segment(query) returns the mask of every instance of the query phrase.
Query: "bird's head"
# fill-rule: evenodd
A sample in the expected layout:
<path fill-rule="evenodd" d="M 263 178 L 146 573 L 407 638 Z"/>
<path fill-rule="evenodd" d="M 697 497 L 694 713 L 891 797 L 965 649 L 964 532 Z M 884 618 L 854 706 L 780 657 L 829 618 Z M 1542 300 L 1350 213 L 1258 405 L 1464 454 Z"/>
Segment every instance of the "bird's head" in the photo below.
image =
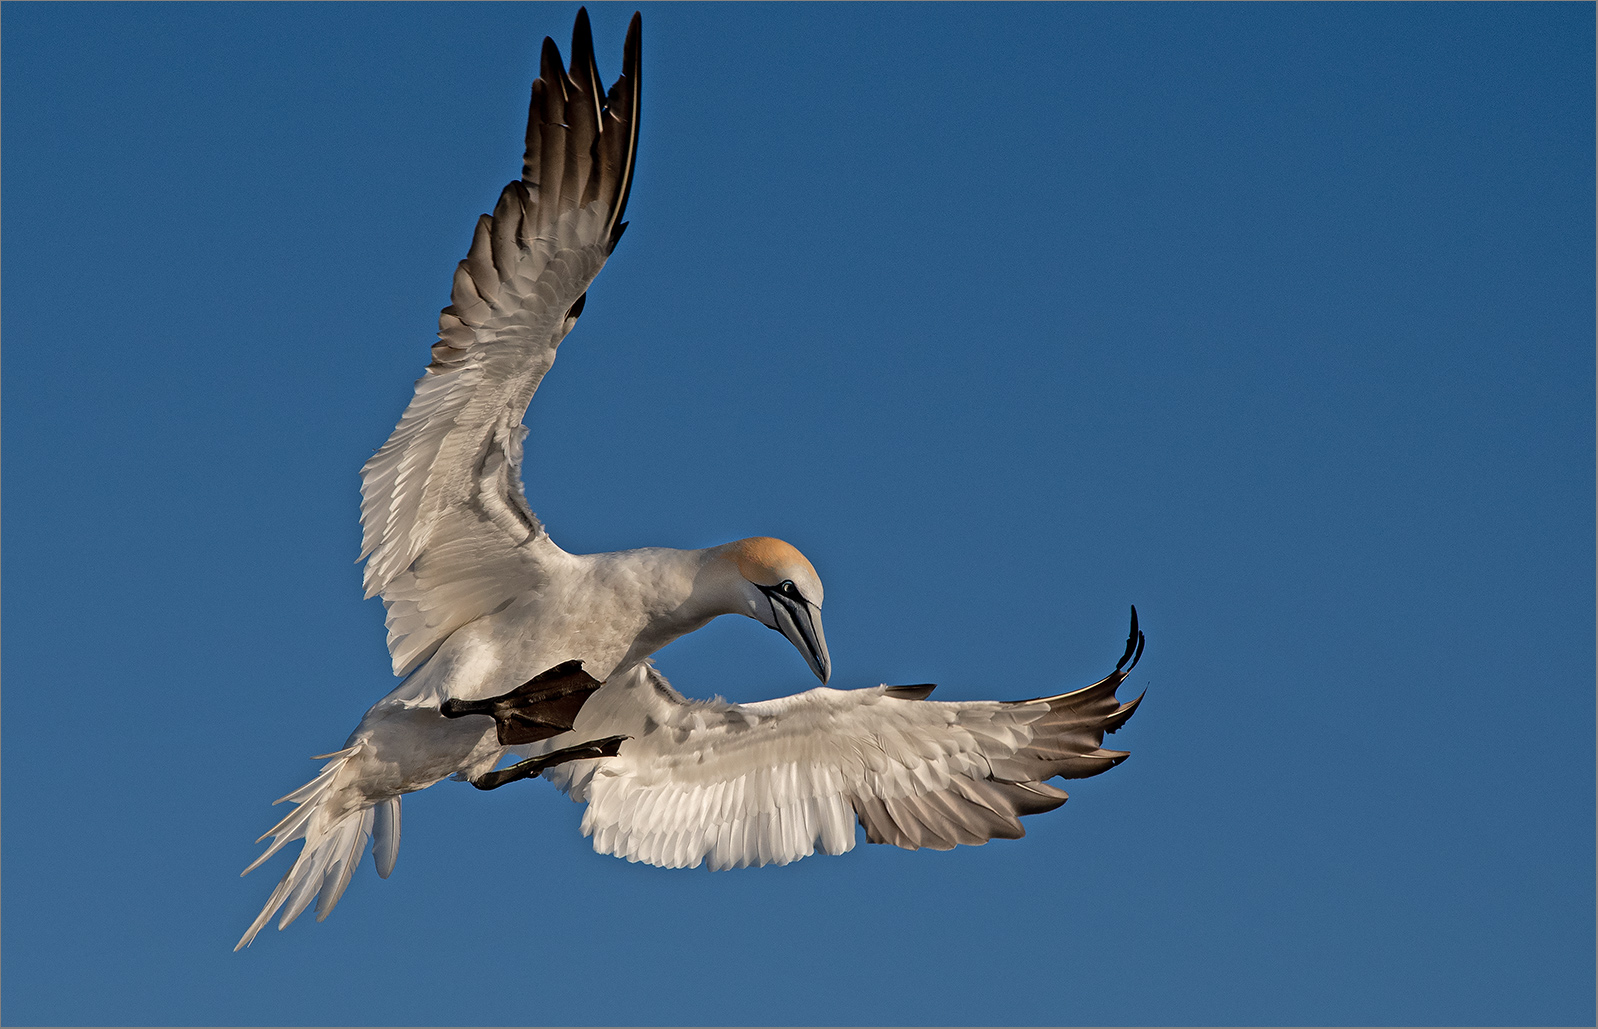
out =
<path fill-rule="evenodd" d="M 823 632 L 820 611 L 823 599 L 823 586 L 811 563 L 792 545 L 774 538 L 754 537 L 733 542 L 715 549 L 715 556 L 729 564 L 737 574 L 732 583 L 737 595 L 735 611 L 753 618 L 784 635 L 800 652 L 819 679 L 825 684 L 830 675 L 830 660 Z"/>

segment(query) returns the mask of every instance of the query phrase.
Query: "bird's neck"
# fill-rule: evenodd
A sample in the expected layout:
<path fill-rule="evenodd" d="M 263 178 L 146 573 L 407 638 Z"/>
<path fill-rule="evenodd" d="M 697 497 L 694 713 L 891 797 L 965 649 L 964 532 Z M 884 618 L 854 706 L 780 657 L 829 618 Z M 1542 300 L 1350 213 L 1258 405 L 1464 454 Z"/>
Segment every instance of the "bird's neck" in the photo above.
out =
<path fill-rule="evenodd" d="M 635 611 L 638 629 L 624 663 L 639 661 L 681 636 L 698 629 L 720 615 L 737 613 L 753 616 L 754 612 L 742 592 L 743 579 L 734 563 L 728 560 L 720 547 L 703 550 L 683 550 L 652 548 L 595 556 L 606 560 L 597 570 L 605 581 L 619 608 Z"/>

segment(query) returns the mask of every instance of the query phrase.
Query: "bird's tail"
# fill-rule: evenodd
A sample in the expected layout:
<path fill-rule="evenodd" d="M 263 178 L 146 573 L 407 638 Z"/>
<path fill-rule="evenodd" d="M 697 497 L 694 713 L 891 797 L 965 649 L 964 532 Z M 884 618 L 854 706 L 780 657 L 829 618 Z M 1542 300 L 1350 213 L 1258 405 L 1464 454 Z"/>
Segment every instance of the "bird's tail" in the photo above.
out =
<path fill-rule="evenodd" d="M 303 849 L 276 887 L 260 913 L 235 947 L 235 951 L 247 946 L 281 907 L 287 906 L 277 925 L 280 931 L 293 921 L 317 898 L 317 921 L 324 919 L 336 905 L 365 851 L 367 841 L 375 836 L 375 860 L 379 875 L 385 878 L 393 871 L 400 837 L 400 798 L 396 796 L 374 802 L 345 788 L 345 770 L 366 743 L 362 742 L 343 750 L 318 757 L 329 761 L 313 781 L 273 803 L 292 802 L 298 806 L 259 839 L 274 838 L 270 846 L 240 875 L 249 873 L 293 840 L 305 839 Z"/>

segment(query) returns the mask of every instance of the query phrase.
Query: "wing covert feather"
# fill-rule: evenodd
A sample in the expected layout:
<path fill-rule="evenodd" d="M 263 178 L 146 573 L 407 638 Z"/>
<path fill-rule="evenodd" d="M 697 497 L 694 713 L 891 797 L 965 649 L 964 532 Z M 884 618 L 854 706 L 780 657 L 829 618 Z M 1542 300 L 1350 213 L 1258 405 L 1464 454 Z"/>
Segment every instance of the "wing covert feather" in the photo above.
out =
<path fill-rule="evenodd" d="M 522 177 L 506 186 L 492 214 L 479 217 L 468 254 L 456 267 L 449 306 L 442 311 L 431 360 L 393 434 L 362 469 L 364 583 L 368 596 L 381 595 L 388 611 L 389 645 L 396 674 L 404 674 L 431 654 L 452 631 L 538 583 L 547 534 L 527 503 L 521 483 L 522 416 L 579 313 L 588 288 L 619 239 L 636 154 L 641 50 L 640 18 L 633 16 L 624 48 L 623 73 L 608 95 L 601 92 L 586 11 L 578 13 L 569 75 L 552 40 L 544 40 L 540 77 L 532 86 Z"/>

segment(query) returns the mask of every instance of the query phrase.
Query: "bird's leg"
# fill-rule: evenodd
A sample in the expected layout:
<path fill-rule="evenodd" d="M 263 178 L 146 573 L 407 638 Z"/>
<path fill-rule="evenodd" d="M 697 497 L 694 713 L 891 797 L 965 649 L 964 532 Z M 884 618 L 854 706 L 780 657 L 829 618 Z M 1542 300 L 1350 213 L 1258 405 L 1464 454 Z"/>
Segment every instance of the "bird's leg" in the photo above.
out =
<path fill-rule="evenodd" d="M 498 697 L 473 701 L 449 699 L 440 706 L 440 714 L 452 718 L 470 715 L 488 715 L 495 719 L 499 744 L 509 746 L 538 742 L 573 729 L 576 717 L 584 702 L 603 685 L 583 671 L 581 660 L 566 661 L 546 671 L 513 690 Z"/>
<path fill-rule="evenodd" d="M 619 735 L 557 750 L 545 755 L 527 759 L 505 768 L 491 771 L 471 780 L 473 785 L 482 790 L 490 790 L 517 780 L 537 777 L 546 768 L 569 761 L 592 759 L 615 756 L 621 743 L 632 737 Z"/>

